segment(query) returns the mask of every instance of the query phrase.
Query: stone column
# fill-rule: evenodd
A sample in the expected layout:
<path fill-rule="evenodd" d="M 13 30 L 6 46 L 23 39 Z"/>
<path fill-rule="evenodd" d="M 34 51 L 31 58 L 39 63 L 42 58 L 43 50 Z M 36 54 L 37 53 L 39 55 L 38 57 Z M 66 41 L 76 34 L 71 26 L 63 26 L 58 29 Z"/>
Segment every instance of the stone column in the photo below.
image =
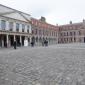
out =
<path fill-rule="evenodd" d="M 2 34 L 1 39 L 1 47 L 4 47 L 4 36 Z"/>
<path fill-rule="evenodd" d="M 9 30 L 9 23 L 10 22 L 6 21 L 6 30 Z"/>

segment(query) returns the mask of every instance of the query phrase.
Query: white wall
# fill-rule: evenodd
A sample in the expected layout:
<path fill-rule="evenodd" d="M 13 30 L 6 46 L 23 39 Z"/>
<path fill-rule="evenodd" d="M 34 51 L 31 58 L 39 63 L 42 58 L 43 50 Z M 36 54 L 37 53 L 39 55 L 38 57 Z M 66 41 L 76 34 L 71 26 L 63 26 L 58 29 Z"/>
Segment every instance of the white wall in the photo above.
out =
<path fill-rule="evenodd" d="M 9 30 L 9 23 L 10 22 L 6 21 L 6 30 Z"/>
<path fill-rule="evenodd" d="M 22 32 L 22 24 L 20 24 L 19 28 L 19 32 Z"/>
<path fill-rule="evenodd" d="M 16 32 L 16 23 L 19 23 L 20 24 L 19 31 L 20 32 L 22 32 L 22 24 L 26 25 L 25 26 L 25 31 L 23 31 L 27 33 L 28 26 L 27 28 L 28 25 L 29 27 L 29 33 L 32 33 L 31 24 L 24 22 L 16 20 L 15 20 L 8 18 L 3 17 L 2 19 L 0 16 L 0 30 L 1 28 L 1 20 L 5 20 L 6 22 L 6 30 L 9 30 L 9 22 L 13 22 L 13 31 Z"/>
<path fill-rule="evenodd" d="M 25 31 L 23 31 L 27 33 L 27 25 L 25 23 Z"/>
<path fill-rule="evenodd" d="M 29 33 L 32 33 L 31 23 L 30 25 L 29 23 Z"/>

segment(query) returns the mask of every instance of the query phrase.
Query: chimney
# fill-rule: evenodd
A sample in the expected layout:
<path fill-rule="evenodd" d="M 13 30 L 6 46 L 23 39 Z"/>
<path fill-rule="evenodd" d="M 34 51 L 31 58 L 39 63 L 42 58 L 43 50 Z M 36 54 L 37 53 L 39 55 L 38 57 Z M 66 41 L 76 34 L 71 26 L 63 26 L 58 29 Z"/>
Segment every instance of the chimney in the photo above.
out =
<path fill-rule="evenodd" d="M 83 19 L 83 22 L 85 22 L 85 19 Z"/>
<path fill-rule="evenodd" d="M 72 24 L 72 21 L 70 21 L 70 24 Z"/>
<path fill-rule="evenodd" d="M 55 25 L 58 26 L 58 24 Z"/>
<path fill-rule="evenodd" d="M 42 16 L 41 15 L 41 19 L 39 19 L 43 22 L 46 22 L 46 18 Z"/>

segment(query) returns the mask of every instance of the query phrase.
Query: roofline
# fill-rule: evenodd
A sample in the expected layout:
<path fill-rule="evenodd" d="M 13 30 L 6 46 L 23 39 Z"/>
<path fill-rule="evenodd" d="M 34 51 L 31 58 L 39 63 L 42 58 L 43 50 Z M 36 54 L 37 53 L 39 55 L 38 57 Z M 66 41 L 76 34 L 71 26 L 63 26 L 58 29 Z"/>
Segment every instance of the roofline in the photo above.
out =
<path fill-rule="evenodd" d="M 52 24 L 46 23 L 48 22 L 43 22 L 38 19 L 31 17 L 31 19 L 37 20 L 39 22 L 49 25 L 55 27 L 59 27 L 57 26 Z"/>
<path fill-rule="evenodd" d="M 26 14 L 27 15 L 31 16 L 31 15 L 21 11 L 17 10 L 7 6 L 0 4 L 0 6 L 2 6 L 15 11 Z"/>
<path fill-rule="evenodd" d="M 82 22 L 78 22 L 80 23 L 75 23 L 69 24 L 59 25 L 59 27 L 66 26 L 78 25 L 84 23 Z"/>
<path fill-rule="evenodd" d="M 15 20 L 22 22 L 28 23 L 28 22 L 21 20 L 8 17 L 0 15 L 0 17 L 2 17 Z M 30 21 L 29 20 L 29 22 L 30 22 Z"/>

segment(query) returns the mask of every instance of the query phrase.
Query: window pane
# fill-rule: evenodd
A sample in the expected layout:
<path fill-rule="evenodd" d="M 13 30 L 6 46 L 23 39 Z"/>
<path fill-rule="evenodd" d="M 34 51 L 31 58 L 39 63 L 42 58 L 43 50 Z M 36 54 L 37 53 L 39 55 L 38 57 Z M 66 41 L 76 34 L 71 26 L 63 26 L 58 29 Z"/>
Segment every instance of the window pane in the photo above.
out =
<path fill-rule="evenodd" d="M 25 25 L 23 23 L 22 25 L 22 29 L 25 29 Z"/>
<path fill-rule="evenodd" d="M 16 23 L 16 31 L 19 31 L 19 23 Z"/>
<path fill-rule="evenodd" d="M 9 30 L 12 31 L 13 29 L 13 22 L 9 22 Z"/>
<path fill-rule="evenodd" d="M 16 28 L 19 29 L 19 23 L 16 23 Z"/>
<path fill-rule="evenodd" d="M 22 25 L 22 31 L 23 33 L 25 29 L 25 25 L 23 23 Z"/>
<path fill-rule="evenodd" d="M 29 29 L 27 29 L 28 34 L 29 33 Z"/>
<path fill-rule="evenodd" d="M 1 20 L 1 26 L 2 30 L 5 30 L 6 26 L 6 21 L 5 20 Z"/>

